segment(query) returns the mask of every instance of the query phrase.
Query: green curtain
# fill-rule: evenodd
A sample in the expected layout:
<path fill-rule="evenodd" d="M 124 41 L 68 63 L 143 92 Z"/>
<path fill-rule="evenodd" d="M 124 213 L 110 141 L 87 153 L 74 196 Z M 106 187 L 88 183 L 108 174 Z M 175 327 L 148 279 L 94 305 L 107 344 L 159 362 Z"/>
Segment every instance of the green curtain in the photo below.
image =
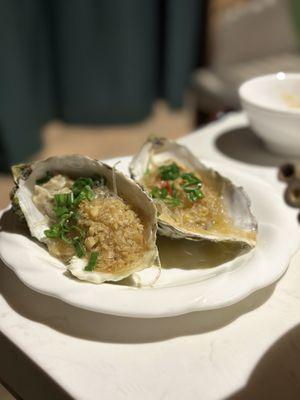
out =
<path fill-rule="evenodd" d="M 73 123 L 127 123 L 141 120 L 150 113 L 154 100 L 159 97 L 165 98 L 172 107 L 181 107 L 183 94 L 192 70 L 199 61 L 206 0 L 38 0 L 0 0 L 0 49 L 1 53 L 0 74 L 0 169 L 8 168 L 9 164 L 23 161 L 41 147 L 40 128 L 44 123 L 54 118 Z"/>

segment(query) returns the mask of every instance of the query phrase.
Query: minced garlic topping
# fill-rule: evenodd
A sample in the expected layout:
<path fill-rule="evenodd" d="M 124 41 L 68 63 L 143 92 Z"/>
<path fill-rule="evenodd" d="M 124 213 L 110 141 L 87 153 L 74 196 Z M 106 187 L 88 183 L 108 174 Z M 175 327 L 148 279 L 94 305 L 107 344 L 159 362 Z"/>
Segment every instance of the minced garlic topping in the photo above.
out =
<path fill-rule="evenodd" d="M 92 201 L 83 201 L 79 207 L 79 226 L 83 228 L 86 232 L 85 245 L 88 251 L 98 251 L 100 255 L 95 270 L 100 270 L 103 272 L 109 272 L 120 271 L 131 266 L 141 258 L 145 249 L 144 228 L 139 217 L 123 200 L 117 197 L 110 196 L 108 197 L 97 198 Z"/>

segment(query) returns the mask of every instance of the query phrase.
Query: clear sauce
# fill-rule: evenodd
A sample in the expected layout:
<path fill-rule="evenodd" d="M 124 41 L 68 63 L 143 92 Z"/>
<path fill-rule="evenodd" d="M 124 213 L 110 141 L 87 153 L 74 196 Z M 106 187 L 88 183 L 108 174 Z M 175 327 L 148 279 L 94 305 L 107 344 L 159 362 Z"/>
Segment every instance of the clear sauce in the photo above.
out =
<path fill-rule="evenodd" d="M 157 242 L 162 268 L 166 269 L 175 268 L 185 269 L 212 268 L 230 261 L 249 250 L 249 247 L 241 244 L 242 243 L 231 242 L 213 243 L 215 242 L 205 240 L 201 241 L 195 241 L 180 239 L 180 240 L 159 236 Z"/>

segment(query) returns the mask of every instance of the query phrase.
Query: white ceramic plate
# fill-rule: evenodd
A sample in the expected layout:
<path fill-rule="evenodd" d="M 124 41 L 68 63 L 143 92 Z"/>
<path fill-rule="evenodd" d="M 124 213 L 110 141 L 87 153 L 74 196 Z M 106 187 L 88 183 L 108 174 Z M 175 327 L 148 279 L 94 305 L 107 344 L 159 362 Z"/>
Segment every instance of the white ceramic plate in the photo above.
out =
<path fill-rule="evenodd" d="M 44 246 L 40 245 L 20 230 L 20 226 L 10 210 L 2 211 L 0 239 L 0 255 L 5 264 L 12 269 L 25 284 L 36 291 L 53 296 L 73 305 L 98 312 L 131 317 L 167 317 L 197 311 L 224 307 L 239 301 L 253 292 L 274 282 L 284 273 L 292 256 L 299 246 L 299 229 L 295 216 L 284 203 L 273 187 L 258 178 L 227 166 L 213 163 L 207 163 L 237 184 L 243 186 L 251 199 L 253 212 L 258 220 L 259 230 L 257 247 L 249 253 L 230 259 L 235 252 L 235 248 L 228 249 L 224 246 L 162 239 L 159 243 L 163 267 L 160 278 L 154 287 L 137 288 L 128 283 L 118 284 L 107 283 L 99 285 L 82 282 L 69 277 L 63 264 L 58 260 L 49 255 Z M 156 273 L 150 269 L 142 272 L 140 276 L 142 282 L 151 280 L 151 273 Z M 123 158 L 117 167 L 127 173 L 129 158 Z M 112 164 L 117 160 L 110 160 Z"/>

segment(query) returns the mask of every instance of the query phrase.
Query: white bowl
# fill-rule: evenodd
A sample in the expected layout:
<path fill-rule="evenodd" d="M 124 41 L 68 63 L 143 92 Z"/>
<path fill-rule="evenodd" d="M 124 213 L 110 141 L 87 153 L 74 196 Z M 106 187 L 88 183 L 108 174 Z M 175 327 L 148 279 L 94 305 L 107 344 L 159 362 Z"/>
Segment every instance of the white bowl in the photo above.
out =
<path fill-rule="evenodd" d="M 266 146 L 271 151 L 283 155 L 300 157 L 300 73 L 288 73 L 280 72 L 276 74 L 257 77 L 244 82 L 239 89 L 239 94 L 242 105 L 248 116 L 250 124 L 259 137 L 263 140 Z"/>

